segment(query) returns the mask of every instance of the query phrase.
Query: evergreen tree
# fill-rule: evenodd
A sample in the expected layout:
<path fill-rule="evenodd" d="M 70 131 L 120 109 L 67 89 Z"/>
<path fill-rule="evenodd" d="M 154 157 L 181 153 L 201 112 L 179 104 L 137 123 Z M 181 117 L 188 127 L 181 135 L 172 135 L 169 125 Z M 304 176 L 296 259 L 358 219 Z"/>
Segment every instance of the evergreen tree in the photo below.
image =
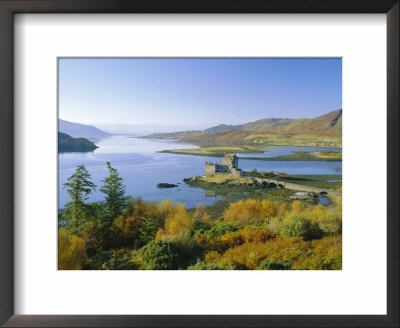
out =
<path fill-rule="evenodd" d="M 155 236 L 157 231 L 156 227 L 152 219 L 148 217 L 143 217 L 142 220 L 142 225 L 139 231 L 139 237 L 144 245 L 146 245 L 150 240 L 154 239 Z"/>
<path fill-rule="evenodd" d="M 66 189 L 68 193 L 71 198 L 71 201 L 65 204 L 64 218 L 67 220 L 71 228 L 77 228 L 86 215 L 87 209 L 85 202 L 88 198 L 88 196 L 97 186 L 89 180 L 91 180 L 91 176 L 83 164 L 76 167 L 75 173 L 70 176 L 67 180 L 68 182 L 64 183 L 64 189 Z"/>
<path fill-rule="evenodd" d="M 110 222 L 121 214 L 125 206 L 126 201 L 128 197 L 125 197 L 125 190 L 126 186 L 122 182 L 124 178 L 120 177 L 116 169 L 110 166 L 110 162 L 107 162 L 107 168 L 110 173 L 108 177 L 103 180 L 102 179 L 103 185 L 100 190 L 100 191 L 106 195 L 106 205 L 108 213 L 110 220 Z"/>

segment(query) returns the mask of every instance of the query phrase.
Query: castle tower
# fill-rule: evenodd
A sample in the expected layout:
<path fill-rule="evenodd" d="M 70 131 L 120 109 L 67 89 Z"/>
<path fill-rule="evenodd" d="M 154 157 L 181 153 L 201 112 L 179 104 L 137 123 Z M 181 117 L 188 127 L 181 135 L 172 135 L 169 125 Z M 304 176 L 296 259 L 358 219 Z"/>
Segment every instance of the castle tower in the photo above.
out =
<path fill-rule="evenodd" d="M 229 167 L 229 169 L 236 168 L 238 168 L 238 157 L 233 153 L 227 154 L 229 153 L 225 153 L 223 158 L 222 159 L 222 165 L 225 165 Z"/>

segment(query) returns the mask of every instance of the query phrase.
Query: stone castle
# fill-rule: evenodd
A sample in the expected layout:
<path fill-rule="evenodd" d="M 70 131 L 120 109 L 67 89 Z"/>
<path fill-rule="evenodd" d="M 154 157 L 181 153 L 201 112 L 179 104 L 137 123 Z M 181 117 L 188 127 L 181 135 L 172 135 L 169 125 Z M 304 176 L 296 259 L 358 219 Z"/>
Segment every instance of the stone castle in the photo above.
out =
<path fill-rule="evenodd" d="M 238 158 L 235 154 L 231 154 L 225 153 L 223 158 L 222 159 L 222 163 L 220 164 L 212 162 L 206 162 L 205 165 L 205 176 L 210 175 L 218 173 L 224 173 L 229 174 L 235 177 L 243 177 L 243 170 L 238 168 Z"/>

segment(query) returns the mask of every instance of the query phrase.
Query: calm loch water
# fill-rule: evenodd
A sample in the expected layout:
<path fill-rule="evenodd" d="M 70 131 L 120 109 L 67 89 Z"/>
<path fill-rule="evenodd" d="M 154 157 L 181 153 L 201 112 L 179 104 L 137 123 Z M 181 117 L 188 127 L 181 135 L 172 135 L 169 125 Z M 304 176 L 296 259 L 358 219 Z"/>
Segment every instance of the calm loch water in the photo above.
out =
<path fill-rule="evenodd" d="M 203 174 L 205 161 L 220 161 L 220 158 L 160 153 L 157 151 L 188 148 L 196 148 L 196 145 L 180 143 L 175 140 L 158 140 L 134 138 L 123 136 L 113 136 L 94 141 L 99 148 L 93 152 L 85 153 L 67 153 L 59 154 L 59 208 L 62 208 L 69 199 L 67 192 L 63 189 L 63 185 L 69 176 L 73 174 L 77 165 L 84 164 L 90 173 L 93 181 L 99 188 L 102 184 L 101 180 L 108 175 L 105 162 L 109 161 L 115 167 L 123 178 L 126 185 L 126 193 L 135 197 L 140 197 L 148 201 L 160 201 L 166 198 L 185 204 L 188 209 L 194 207 L 199 203 L 210 205 L 221 198 L 208 193 L 206 194 L 203 189 L 187 186 L 181 179 Z M 247 160 L 243 158 L 239 160 L 239 167 L 245 170 L 274 171 L 284 172 L 290 174 L 342 174 L 342 162 L 296 161 L 277 161 Z M 286 155 L 288 151 L 298 151 L 296 147 L 283 147 L 281 148 L 271 148 L 271 152 L 256 155 L 273 156 Z M 104 195 L 97 190 L 91 194 L 89 201 L 98 201 L 104 199 Z M 161 182 L 178 184 L 177 188 L 160 189 L 155 186 Z M 305 149 L 306 147 L 298 147 L 305 151 L 314 151 Z M 245 157 L 243 153 L 239 157 Z"/>

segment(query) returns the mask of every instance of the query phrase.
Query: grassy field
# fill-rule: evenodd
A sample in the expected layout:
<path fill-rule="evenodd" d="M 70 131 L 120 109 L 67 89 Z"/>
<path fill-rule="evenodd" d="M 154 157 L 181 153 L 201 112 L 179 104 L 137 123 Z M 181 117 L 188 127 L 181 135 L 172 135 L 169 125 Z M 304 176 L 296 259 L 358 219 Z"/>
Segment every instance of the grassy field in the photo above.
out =
<path fill-rule="evenodd" d="M 331 151 L 329 152 L 296 152 L 293 154 L 281 156 L 271 157 L 247 157 L 245 158 L 251 160 L 274 161 L 323 161 L 327 162 L 336 161 L 342 161 L 342 152 L 335 152 Z"/>
<path fill-rule="evenodd" d="M 318 188 L 331 189 L 338 191 L 342 191 L 342 175 L 287 175 L 278 176 L 280 180 L 293 183 L 306 186 L 314 187 Z M 329 181 L 335 181 L 333 182 L 327 182 Z"/>
<path fill-rule="evenodd" d="M 225 146 L 221 147 L 213 146 L 208 146 L 192 149 L 183 149 L 169 150 L 159 151 L 162 153 L 166 153 L 181 154 L 199 156 L 223 157 L 225 153 L 262 153 L 265 151 L 260 150 L 261 146 L 241 145 L 235 146 Z"/>
<path fill-rule="evenodd" d="M 320 152 L 315 152 L 311 153 L 314 157 L 323 158 L 335 159 L 342 160 L 342 152 L 330 151 L 322 151 Z"/>
<path fill-rule="evenodd" d="M 310 135 L 289 135 L 263 134 L 252 134 L 244 140 L 248 142 L 259 143 L 264 145 L 287 146 L 309 146 L 332 147 L 341 147 L 342 143 L 341 137 L 320 136 Z"/>
<path fill-rule="evenodd" d="M 166 150 L 160 152 L 164 153 L 181 154 L 199 156 L 219 157 L 223 157 L 225 153 L 262 153 L 265 151 L 260 149 L 260 146 L 239 146 L 235 147 L 202 147 L 194 149 L 188 149 Z M 246 160 L 278 161 L 342 161 L 342 152 L 328 151 L 322 151 L 320 152 L 296 152 L 293 154 L 281 156 L 271 157 L 245 157 Z"/>

